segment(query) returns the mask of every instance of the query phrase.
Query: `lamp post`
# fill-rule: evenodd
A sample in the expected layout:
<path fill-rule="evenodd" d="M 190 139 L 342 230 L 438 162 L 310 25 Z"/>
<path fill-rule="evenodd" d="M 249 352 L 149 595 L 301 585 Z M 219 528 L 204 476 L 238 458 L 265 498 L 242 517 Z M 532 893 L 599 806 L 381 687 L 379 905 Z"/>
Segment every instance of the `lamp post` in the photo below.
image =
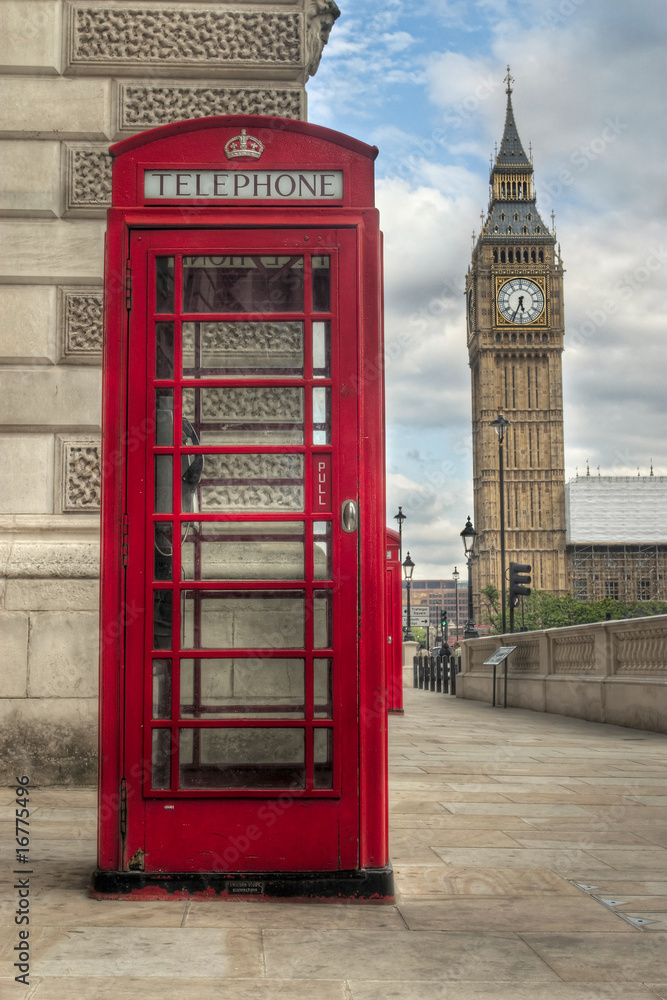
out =
<path fill-rule="evenodd" d="M 460 574 L 456 566 L 455 567 L 452 575 L 455 582 L 455 613 L 456 635 L 456 643 L 458 646 L 459 638 L 459 604 L 458 583 L 460 576 Z"/>
<path fill-rule="evenodd" d="M 505 567 L 505 524 L 504 469 L 504 452 L 503 445 L 505 434 L 511 423 L 500 414 L 491 424 L 498 434 L 499 446 L 499 479 L 500 501 L 500 545 L 501 567 L 501 598 L 502 620 L 502 633 L 506 634 L 506 590 Z"/>
<path fill-rule="evenodd" d="M 399 561 L 403 562 L 402 561 L 402 525 L 405 519 L 406 519 L 406 515 L 403 514 L 401 505 L 398 508 L 398 513 L 393 517 L 398 521 L 399 539 Z"/>
<path fill-rule="evenodd" d="M 403 567 L 404 576 L 407 586 L 407 626 L 404 637 L 405 641 L 410 642 L 415 641 L 411 629 L 411 586 L 412 576 L 415 564 L 413 562 L 408 551 L 405 561 L 402 563 Z"/>
<path fill-rule="evenodd" d="M 466 524 L 463 530 L 460 534 L 463 539 L 464 547 L 464 552 L 467 560 L 468 580 L 468 619 L 465 624 L 464 634 L 464 638 L 473 638 L 478 637 L 478 633 L 474 626 L 473 603 L 472 578 L 471 569 L 475 543 L 477 534 L 471 522 L 470 516 L 468 516 Z"/>

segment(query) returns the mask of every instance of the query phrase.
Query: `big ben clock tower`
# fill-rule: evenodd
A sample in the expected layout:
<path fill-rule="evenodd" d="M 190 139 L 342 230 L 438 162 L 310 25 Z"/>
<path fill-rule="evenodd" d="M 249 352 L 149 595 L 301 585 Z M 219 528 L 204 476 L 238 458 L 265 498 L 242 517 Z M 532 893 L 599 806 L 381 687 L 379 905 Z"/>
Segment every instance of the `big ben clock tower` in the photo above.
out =
<path fill-rule="evenodd" d="M 504 457 L 506 565 L 511 561 L 531 564 L 533 588 L 557 594 L 566 593 L 563 422 L 561 353 L 563 349 L 563 270 L 554 235 L 542 220 L 536 206 L 532 162 L 525 154 L 517 131 L 511 99 L 512 81 L 508 66 L 506 119 L 502 140 L 491 169 L 489 210 L 476 243 L 466 278 L 467 340 L 472 382 L 474 522 L 478 537 L 473 582 L 478 620 L 484 620 L 484 607 L 479 594 L 489 583 L 501 590 L 499 446 L 491 422 L 501 413 L 510 423 L 503 445 Z"/>

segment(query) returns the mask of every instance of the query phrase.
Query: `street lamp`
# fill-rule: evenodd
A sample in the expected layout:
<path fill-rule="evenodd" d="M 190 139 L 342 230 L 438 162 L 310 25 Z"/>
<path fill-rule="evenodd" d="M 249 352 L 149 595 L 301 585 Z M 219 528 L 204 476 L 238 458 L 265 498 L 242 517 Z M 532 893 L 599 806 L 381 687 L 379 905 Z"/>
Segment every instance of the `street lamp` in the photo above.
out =
<path fill-rule="evenodd" d="M 465 624 L 464 634 L 464 638 L 473 638 L 478 637 L 478 633 L 474 626 L 472 580 L 471 569 L 472 560 L 477 534 L 471 522 L 470 516 L 468 516 L 466 524 L 463 530 L 460 534 L 463 539 L 465 556 L 467 561 L 468 579 L 468 619 Z"/>
<path fill-rule="evenodd" d="M 402 525 L 405 519 L 406 519 L 406 515 L 403 514 L 401 505 L 398 508 L 398 513 L 393 517 L 398 521 L 399 539 L 399 559 L 402 563 Z"/>
<path fill-rule="evenodd" d="M 404 641 L 415 641 L 411 629 L 411 584 L 414 567 L 414 564 L 408 551 L 405 561 L 402 562 L 404 576 L 407 586 L 407 626 L 404 637 Z"/>
<path fill-rule="evenodd" d="M 459 639 L 459 602 L 458 583 L 460 576 L 460 574 L 456 566 L 455 567 L 452 575 L 455 583 L 455 598 L 456 604 L 455 613 L 456 635 L 456 640 L 457 646 Z"/>
<path fill-rule="evenodd" d="M 500 545 L 501 567 L 501 597 L 502 619 L 502 633 L 506 634 L 506 590 L 505 567 L 505 525 L 504 480 L 504 466 L 503 443 L 506 431 L 511 424 L 501 413 L 490 425 L 495 428 L 499 441 L 499 479 L 500 501 Z"/>

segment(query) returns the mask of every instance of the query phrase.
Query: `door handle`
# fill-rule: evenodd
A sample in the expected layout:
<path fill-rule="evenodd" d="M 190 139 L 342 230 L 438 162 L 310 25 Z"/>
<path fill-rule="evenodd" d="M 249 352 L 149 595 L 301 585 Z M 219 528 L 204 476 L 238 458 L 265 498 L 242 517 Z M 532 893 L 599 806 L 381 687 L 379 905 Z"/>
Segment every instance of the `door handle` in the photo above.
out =
<path fill-rule="evenodd" d="M 353 500 L 346 500 L 342 506 L 341 515 L 342 527 L 345 532 L 352 533 L 357 530 L 358 524 L 358 510 L 357 503 Z"/>

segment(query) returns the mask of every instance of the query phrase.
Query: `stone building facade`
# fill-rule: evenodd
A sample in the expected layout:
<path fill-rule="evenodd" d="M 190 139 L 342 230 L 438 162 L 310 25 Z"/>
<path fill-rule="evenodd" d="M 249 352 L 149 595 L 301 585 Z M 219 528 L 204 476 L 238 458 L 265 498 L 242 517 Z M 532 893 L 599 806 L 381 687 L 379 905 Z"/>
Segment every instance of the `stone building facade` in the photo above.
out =
<path fill-rule="evenodd" d="M 3 781 L 27 769 L 35 782 L 75 783 L 94 780 L 96 772 L 102 295 L 105 218 L 111 192 L 110 142 L 177 120 L 219 114 L 257 114 L 306 119 L 306 80 L 315 73 L 338 10 L 333 0 L 243 0 L 126 2 L 122 0 L 0 0 L 0 312 L 2 327 L 0 354 L 0 625 L 3 650 L 0 698 Z"/>
<path fill-rule="evenodd" d="M 506 119 L 502 139 L 491 169 L 489 208 L 476 243 L 466 278 L 467 314 L 467 340 L 472 386 L 474 525 L 478 536 L 473 568 L 476 621 L 480 615 L 479 593 L 490 584 L 501 590 L 500 513 L 500 467 L 498 438 L 491 424 L 500 414 L 510 423 L 504 441 L 505 569 L 510 561 L 531 564 L 533 588 L 562 595 L 568 588 L 565 533 L 563 416 L 561 359 L 564 334 L 563 297 L 563 267 L 553 230 L 543 221 L 536 206 L 532 158 L 526 155 L 517 130 L 511 98 L 511 78 L 508 70 Z"/>
<path fill-rule="evenodd" d="M 574 596 L 582 600 L 596 601 L 609 598 L 630 602 L 667 601 L 667 477 L 654 476 L 614 477 L 587 474 L 569 481 L 565 488 L 567 532 L 567 547 Z"/>

